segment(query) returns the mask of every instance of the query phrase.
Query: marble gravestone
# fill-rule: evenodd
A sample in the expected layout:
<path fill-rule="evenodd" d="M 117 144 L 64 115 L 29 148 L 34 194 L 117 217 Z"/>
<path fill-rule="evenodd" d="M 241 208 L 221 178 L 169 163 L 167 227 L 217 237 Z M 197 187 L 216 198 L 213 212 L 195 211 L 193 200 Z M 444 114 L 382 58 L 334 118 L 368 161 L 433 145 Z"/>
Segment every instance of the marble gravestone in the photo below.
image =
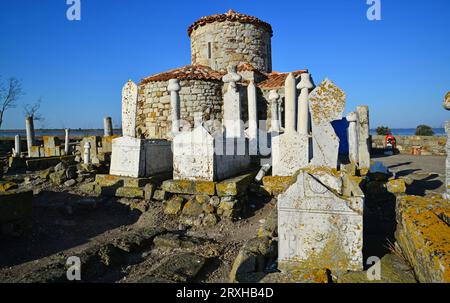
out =
<path fill-rule="evenodd" d="M 359 134 L 358 135 L 359 145 L 358 149 L 359 161 L 359 169 L 370 169 L 370 163 L 371 159 L 370 154 L 370 136 L 369 113 L 369 106 L 357 106 L 358 122 L 358 130 Z"/>
<path fill-rule="evenodd" d="M 295 183 L 284 193 L 278 197 L 278 228 L 279 240 L 278 267 L 281 271 L 288 272 L 301 268 L 326 268 L 331 270 L 358 271 L 363 270 L 363 256 L 362 252 L 363 240 L 363 216 L 364 196 L 357 185 L 349 197 L 336 193 L 342 189 L 342 179 L 330 169 L 321 168 L 323 170 L 317 169 L 301 170 Z"/>
<path fill-rule="evenodd" d="M 171 171 L 173 164 L 171 146 L 170 142 L 162 140 L 145 140 L 136 138 L 136 120 L 137 108 L 138 88 L 136 84 L 130 80 L 124 87 L 122 91 L 122 126 L 123 136 L 112 141 L 112 150 L 110 174 L 119 176 L 139 178 L 148 177 L 157 174 Z"/>
<path fill-rule="evenodd" d="M 326 79 L 310 93 L 309 98 L 312 130 L 313 152 L 313 157 L 310 163 L 314 166 L 323 166 L 337 169 L 338 163 L 339 148 L 340 142 L 331 122 L 342 119 L 346 101 L 346 94 L 330 80 Z"/>
<path fill-rule="evenodd" d="M 223 126 L 218 127 L 213 125 L 207 125 L 203 121 L 198 121 L 197 126 L 193 131 L 184 131 L 177 134 L 174 138 L 174 144 L 173 146 L 174 154 L 173 164 L 174 168 L 174 180 L 217 181 L 236 176 L 250 168 L 251 160 L 248 147 L 248 141 L 243 132 L 243 126 L 240 119 L 240 111 L 241 97 L 238 91 L 236 81 L 241 80 L 240 76 L 235 73 L 235 67 L 229 68 L 229 73 L 223 77 L 224 83 L 228 83 L 228 89 L 227 93 L 224 97 L 224 120 Z"/>

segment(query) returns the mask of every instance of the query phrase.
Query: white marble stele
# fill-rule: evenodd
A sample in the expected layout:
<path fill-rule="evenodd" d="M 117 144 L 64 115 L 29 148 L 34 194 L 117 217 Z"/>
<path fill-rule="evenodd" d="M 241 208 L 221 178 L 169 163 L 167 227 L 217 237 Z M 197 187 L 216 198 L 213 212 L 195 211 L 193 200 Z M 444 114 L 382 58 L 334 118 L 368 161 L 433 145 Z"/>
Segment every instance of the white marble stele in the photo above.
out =
<path fill-rule="evenodd" d="M 339 147 L 340 141 L 332 125 L 333 121 L 342 119 L 346 101 L 346 96 L 344 92 L 331 81 L 326 79 L 310 93 L 309 97 L 311 118 L 312 122 L 313 152 L 313 157 L 310 163 L 315 166 L 324 166 L 333 168 L 337 168 L 338 164 Z"/>
<path fill-rule="evenodd" d="M 247 145 L 243 152 L 237 152 L 238 148 L 234 148 L 234 152 L 225 152 L 225 145 L 223 140 L 227 140 L 234 143 L 231 144 L 236 147 L 236 138 L 223 139 L 223 132 L 220 132 L 216 135 L 207 130 L 202 124 L 194 129 L 192 132 L 183 132 L 175 136 L 173 148 L 174 152 L 173 168 L 174 180 L 218 181 L 238 175 L 248 169 L 250 165 L 250 157 L 247 152 L 248 142 L 244 139 L 243 144 Z"/>
<path fill-rule="evenodd" d="M 151 140 L 139 139 L 131 137 L 120 137 L 112 141 L 112 153 L 110 173 L 112 175 L 128 177 L 141 178 L 152 176 L 157 174 L 171 171 L 173 167 L 172 158 L 171 142 L 162 140 Z"/>
<path fill-rule="evenodd" d="M 309 165 L 309 141 L 310 139 L 308 135 L 303 135 L 295 132 L 281 134 L 275 133 L 272 137 L 272 175 L 277 176 L 292 176 L 300 169 Z"/>
<path fill-rule="evenodd" d="M 285 272 L 301 268 L 326 268 L 331 270 L 356 271 L 363 270 L 363 215 L 364 197 L 362 192 L 354 193 L 347 197 L 337 193 L 341 190 L 342 182 L 341 178 L 333 174 L 320 171 L 316 173 L 300 170 L 296 182 L 284 193 L 278 197 L 278 219 L 279 251 L 278 268 Z"/>

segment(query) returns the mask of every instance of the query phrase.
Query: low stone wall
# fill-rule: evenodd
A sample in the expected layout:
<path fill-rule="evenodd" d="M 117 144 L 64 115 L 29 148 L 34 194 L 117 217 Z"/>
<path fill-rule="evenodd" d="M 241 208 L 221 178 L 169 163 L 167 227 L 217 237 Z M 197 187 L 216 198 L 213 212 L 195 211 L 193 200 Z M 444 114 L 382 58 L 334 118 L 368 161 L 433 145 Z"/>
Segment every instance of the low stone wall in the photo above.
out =
<path fill-rule="evenodd" d="M 445 146 L 447 141 L 445 136 L 395 136 L 397 143 L 397 147 L 398 151 L 402 154 L 412 154 L 414 147 L 421 147 L 422 149 L 421 155 L 437 155 L 444 156 L 446 155 Z M 372 136 L 372 149 L 383 149 L 384 147 L 385 136 L 380 136 Z"/>

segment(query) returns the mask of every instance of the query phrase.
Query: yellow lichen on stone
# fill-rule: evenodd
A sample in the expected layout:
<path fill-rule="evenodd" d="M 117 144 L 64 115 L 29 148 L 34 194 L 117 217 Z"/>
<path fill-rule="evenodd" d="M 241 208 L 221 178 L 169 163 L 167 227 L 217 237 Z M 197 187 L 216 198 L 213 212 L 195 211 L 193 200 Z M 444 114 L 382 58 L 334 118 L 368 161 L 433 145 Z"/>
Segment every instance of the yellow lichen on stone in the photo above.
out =
<path fill-rule="evenodd" d="M 396 180 L 391 180 L 387 182 L 386 187 L 389 192 L 393 194 L 404 194 L 406 191 L 406 184 L 404 180 L 402 179 L 394 179 Z"/>
<path fill-rule="evenodd" d="M 420 282 L 425 283 L 446 283 L 450 282 L 450 226 L 439 216 L 449 212 L 450 207 L 448 201 L 436 196 L 432 197 L 423 197 L 407 196 L 399 200 L 397 208 L 397 214 L 399 221 L 396 237 L 405 255 L 413 267 L 416 274 Z"/>
<path fill-rule="evenodd" d="M 292 176 L 292 177 L 271 176 L 267 176 L 263 178 L 263 186 L 265 190 L 274 196 L 277 196 L 285 191 L 294 183 L 295 183 L 296 178 Z"/>
<path fill-rule="evenodd" d="M 15 189 L 19 186 L 15 183 L 6 181 L 7 182 L 4 182 L 0 181 L 0 192 L 5 192 L 12 189 Z"/>

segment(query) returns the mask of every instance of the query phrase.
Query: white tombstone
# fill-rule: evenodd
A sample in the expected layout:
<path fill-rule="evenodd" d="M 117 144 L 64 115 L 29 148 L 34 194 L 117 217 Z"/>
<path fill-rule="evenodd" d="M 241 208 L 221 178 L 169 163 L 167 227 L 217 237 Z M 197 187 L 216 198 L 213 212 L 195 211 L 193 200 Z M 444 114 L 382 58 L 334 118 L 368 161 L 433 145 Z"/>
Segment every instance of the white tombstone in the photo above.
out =
<path fill-rule="evenodd" d="M 358 125 L 358 129 L 359 133 L 358 137 L 359 143 L 359 158 L 358 160 L 360 169 L 370 169 L 370 164 L 371 159 L 370 154 L 370 135 L 369 114 L 369 110 L 368 106 L 357 106 L 358 120 L 359 118 Z"/>
<path fill-rule="evenodd" d="M 218 131 L 214 132 L 207 129 L 203 124 L 191 131 L 181 132 L 175 137 L 173 143 L 174 156 L 173 165 L 173 176 L 175 180 L 217 181 L 238 175 L 249 168 L 250 164 L 250 158 L 248 153 L 240 154 L 236 152 L 236 148 L 232 154 L 227 149 L 227 145 L 234 145 L 238 142 L 233 138 L 224 138 L 223 131 Z"/>
<path fill-rule="evenodd" d="M 69 129 L 65 129 L 65 147 L 64 152 L 65 150 L 65 155 L 69 155 L 69 154 L 70 148 L 69 150 L 70 139 L 69 134 L 70 136 L 70 131 Z"/>
<path fill-rule="evenodd" d="M 256 87 L 253 81 L 250 81 L 247 89 L 248 103 L 248 137 L 249 141 L 250 155 L 258 155 L 258 127 L 257 104 L 257 96 Z"/>
<path fill-rule="evenodd" d="M 136 138 L 137 93 L 137 85 L 130 80 L 124 87 L 122 91 L 122 119 L 123 137 L 117 138 L 112 141 L 112 149 L 110 174 L 119 176 L 139 178 L 148 177 L 157 174 L 171 171 L 173 167 L 173 156 L 170 142 L 163 140 L 148 140 Z"/>
<path fill-rule="evenodd" d="M 328 180 L 330 184 L 342 184 L 342 180 L 331 172 L 314 170 L 310 172 L 302 170 L 298 175 L 296 182 L 284 193 L 278 197 L 278 231 L 279 237 L 278 268 L 282 271 L 287 272 L 301 268 L 324 268 L 334 271 L 363 271 L 363 216 L 364 196 L 358 186 L 355 186 L 355 191 L 349 196 L 343 196 L 336 194 L 334 189 L 328 187 L 323 180 Z"/>
<path fill-rule="evenodd" d="M 123 136 L 127 137 L 131 137 L 136 138 L 136 125 L 137 109 L 138 91 L 138 87 L 133 81 L 129 80 L 123 88 L 122 93 L 122 130 Z"/>
<path fill-rule="evenodd" d="M 21 136 L 17 135 L 15 137 L 15 146 L 13 156 L 16 157 L 20 157 L 21 153 L 21 150 L 20 137 Z"/>
<path fill-rule="evenodd" d="M 237 84 L 243 77 L 237 73 L 237 66 L 232 66 L 228 69 L 228 73 L 222 79 L 224 83 L 228 84 L 227 87 L 226 92 L 224 95 L 224 110 L 223 119 L 227 138 L 239 138 L 244 136 L 243 130 L 243 126 L 241 116 L 241 97 L 238 88 Z"/>
<path fill-rule="evenodd" d="M 348 139 L 349 153 L 349 158 L 351 163 L 357 164 L 359 161 L 359 143 L 358 122 L 359 122 L 358 118 L 358 114 L 355 112 L 351 112 L 346 117 L 349 124 L 347 132 Z"/>
<path fill-rule="evenodd" d="M 313 158 L 311 162 L 312 166 L 324 166 L 333 168 L 337 168 L 338 164 L 339 147 L 340 141 L 332 125 L 333 121 L 342 119 L 345 107 L 346 97 L 345 93 L 331 81 L 326 79 L 309 94 L 309 104 L 311 116 L 313 147 Z"/>
<path fill-rule="evenodd" d="M 112 141 L 112 154 L 110 174 L 112 175 L 128 177 L 141 178 L 147 177 L 161 173 L 168 172 L 172 170 L 173 157 L 171 149 L 171 143 L 164 140 L 144 140 L 131 137 L 120 137 Z"/>
<path fill-rule="evenodd" d="M 167 88 L 170 93 L 171 107 L 171 111 L 172 133 L 172 137 L 176 135 L 180 130 L 180 99 L 179 92 L 181 89 L 181 87 L 178 79 L 169 79 L 169 84 Z"/>

